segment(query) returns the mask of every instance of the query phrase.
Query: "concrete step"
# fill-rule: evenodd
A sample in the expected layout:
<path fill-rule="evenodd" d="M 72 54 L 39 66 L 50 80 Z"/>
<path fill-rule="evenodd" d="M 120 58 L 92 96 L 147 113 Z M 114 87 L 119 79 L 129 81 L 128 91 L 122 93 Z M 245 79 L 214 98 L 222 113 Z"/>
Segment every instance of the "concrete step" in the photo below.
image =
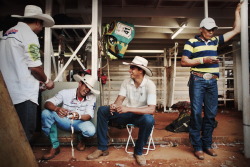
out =
<path fill-rule="evenodd" d="M 219 109 L 219 112 L 216 118 L 218 125 L 215 129 L 213 135 L 213 141 L 217 143 L 229 143 L 238 142 L 242 143 L 243 141 L 242 115 L 242 113 L 238 111 L 237 112 L 232 110 L 224 109 Z M 175 133 L 165 130 L 165 127 L 171 123 L 178 118 L 178 112 L 167 113 L 161 112 L 155 113 L 155 127 L 154 131 L 153 136 L 154 141 L 156 145 L 167 143 L 165 142 L 170 142 L 187 145 L 190 145 L 189 138 L 189 134 L 185 132 L 179 133 Z M 109 127 L 110 145 L 125 145 L 128 137 L 128 133 L 126 128 L 120 129 L 113 127 Z M 36 146 L 49 146 L 50 142 L 46 136 L 41 133 L 37 133 L 33 145 Z M 69 146 L 71 141 L 71 133 L 62 131 L 59 130 L 59 134 L 58 134 L 61 145 Z M 86 145 L 93 146 L 97 146 L 97 137 L 86 139 Z M 132 135 L 136 139 L 137 137 L 138 128 L 134 128 Z M 73 140 L 76 145 L 76 134 Z"/>

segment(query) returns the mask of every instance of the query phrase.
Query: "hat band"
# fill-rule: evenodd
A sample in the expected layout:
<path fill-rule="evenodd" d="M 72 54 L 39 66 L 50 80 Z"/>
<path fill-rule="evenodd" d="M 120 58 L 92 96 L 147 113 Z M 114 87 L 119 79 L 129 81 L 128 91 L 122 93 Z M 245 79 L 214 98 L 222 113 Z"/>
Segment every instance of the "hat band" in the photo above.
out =
<path fill-rule="evenodd" d="M 93 89 L 93 85 L 92 87 L 89 83 L 85 82 L 84 82 L 87 86 Z"/>
<path fill-rule="evenodd" d="M 137 64 L 133 63 L 134 65 L 138 65 L 146 67 L 148 67 L 142 64 Z"/>

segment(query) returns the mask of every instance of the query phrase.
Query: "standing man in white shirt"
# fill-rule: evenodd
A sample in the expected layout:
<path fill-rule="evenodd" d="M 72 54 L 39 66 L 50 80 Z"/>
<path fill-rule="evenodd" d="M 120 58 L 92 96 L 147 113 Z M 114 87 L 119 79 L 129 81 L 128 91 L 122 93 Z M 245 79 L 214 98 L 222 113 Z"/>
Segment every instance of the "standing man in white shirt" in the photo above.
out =
<path fill-rule="evenodd" d="M 97 114 L 97 129 L 98 145 L 98 149 L 87 157 L 88 160 L 96 159 L 101 156 L 105 156 L 109 154 L 108 149 L 108 139 L 107 135 L 108 129 L 108 121 L 112 121 L 115 123 L 120 125 L 133 124 L 139 128 L 138 138 L 135 145 L 134 152 L 134 156 L 138 164 L 142 166 L 146 166 L 146 160 L 143 154 L 143 148 L 146 144 L 155 122 L 153 115 L 155 113 L 156 105 L 156 87 L 152 80 L 145 76 L 145 74 L 149 76 L 153 75 L 151 70 L 147 66 L 148 62 L 144 57 L 136 56 L 131 63 L 123 63 L 130 66 L 130 78 L 124 80 L 121 86 L 119 94 L 115 102 L 109 106 L 103 106 L 99 107 Z M 123 106 L 122 104 L 126 97 L 128 101 L 127 106 Z"/>
<path fill-rule="evenodd" d="M 43 13 L 40 7 L 32 5 L 27 5 L 24 12 L 24 16 L 12 15 L 12 17 L 17 17 L 22 20 L 15 26 L 6 31 L 0 41 L 0 70 L 2 74 L 11 98 L 19 117 L 25 132 L 28 140 L 30 141 L 35 130 L 36 126 L 36 120 L 38 101 L 39 90 L 39 86 L 40 82 L 44 83 L 47 89 L 52 89 L 54 86 L 54 82 L 45 75 L 42 65 L 40 51 L 40 46 L 37 34 L 45 27 L 50 27 L 54 25 L 54 21 L 52 17 L 48 15 Z"/>

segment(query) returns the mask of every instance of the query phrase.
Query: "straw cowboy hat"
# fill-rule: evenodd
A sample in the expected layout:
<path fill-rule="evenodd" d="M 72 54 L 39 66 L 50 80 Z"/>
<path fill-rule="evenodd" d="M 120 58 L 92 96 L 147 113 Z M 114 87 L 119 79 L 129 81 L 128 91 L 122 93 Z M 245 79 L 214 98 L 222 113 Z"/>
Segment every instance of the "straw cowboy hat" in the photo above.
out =
<path fill-rule="evenodd" d="M 123 62 L 124 65 L 133 65 L 139 67 L 144 70 L 147 75 L 151 77 L 152 75 L 153 77 L 153 74 L 151 70 L 147 67 L 148 63 L 148 61 L 144 58 L 139 56 L 135 56 L 135 57 L 132 62 L 132 63 Z"/>
<path fill-rule="evenodd" d="M 55 23 L 54 24 L 54 20 L 50 15 L 46 14 L 43 14 L 42 9 L 40 7 L 33 5 L 28 5 L 25 7 L 24 16 L 16 15 L 11 15 L 12 17 L 23 18 L 21 19 L 26 18 L 32 18 L 36 19 L 43 20 L 43 26 L 46 27 L 52 27 Z"/>
<path fill-rule="evenodd" d="M 92 93 L 96 94 L 100 94 L 100 91 L 94 89 L 94 87 L 97 82 L 96 78 L 95 80 L 94 77 L 90 75 L 86 75 L 82 77 L 80 75 L 76 74 L 72 77 L 76 80 L 74 81 L 78 81 L 77 82 L 83 81 L 87 87 L 91 90 Z"/>

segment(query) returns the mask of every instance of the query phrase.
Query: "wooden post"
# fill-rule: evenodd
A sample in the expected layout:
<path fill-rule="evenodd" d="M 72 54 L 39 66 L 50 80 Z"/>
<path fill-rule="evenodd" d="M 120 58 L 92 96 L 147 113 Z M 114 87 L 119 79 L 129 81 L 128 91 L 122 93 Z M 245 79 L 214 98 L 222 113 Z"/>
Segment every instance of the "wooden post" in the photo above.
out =
<path fill-rule="evenodd" d="M 29 143 L 27 139 L 24 131 L 9 94 L 7 88 L 3 79 L 1 71 L 0 72 L 0 128 L 1 126 L 0 133 L 0 166 L 3 167 L 38 167 L 36 160 Z"/>

